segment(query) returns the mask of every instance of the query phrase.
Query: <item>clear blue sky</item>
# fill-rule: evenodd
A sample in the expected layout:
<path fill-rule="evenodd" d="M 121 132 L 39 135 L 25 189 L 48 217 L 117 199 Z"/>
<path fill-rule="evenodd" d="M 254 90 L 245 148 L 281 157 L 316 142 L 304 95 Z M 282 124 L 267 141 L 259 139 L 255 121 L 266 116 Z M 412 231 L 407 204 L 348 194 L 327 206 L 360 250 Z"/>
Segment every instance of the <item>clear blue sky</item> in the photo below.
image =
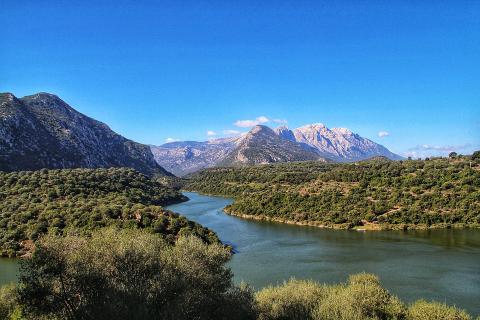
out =
<path fill-rule="evenodd" d="M 232 1 L 13 1 L 0 0 L 0 90 L 22 96 L 41 91 L 55 93 L 81 112 L 106 123 L 122 135 L 142 143 L 161 144 L 168 138 L 186 140 L 205 140 L 209 130 L 222 137 L 225 130 L 249 130 L 234 124 L 237 120 L 252 120 L 258 117 L 287 120 L 290 128 L 320 121 L 330 127 L 346 127 L 403 155 L 413 152 L 423 155 L 456 150 L 464 154 L 480 148 L 480 1 L 343 1 Z M 380 131 L 388 132 L 388 136 L 378 137 Z"/>

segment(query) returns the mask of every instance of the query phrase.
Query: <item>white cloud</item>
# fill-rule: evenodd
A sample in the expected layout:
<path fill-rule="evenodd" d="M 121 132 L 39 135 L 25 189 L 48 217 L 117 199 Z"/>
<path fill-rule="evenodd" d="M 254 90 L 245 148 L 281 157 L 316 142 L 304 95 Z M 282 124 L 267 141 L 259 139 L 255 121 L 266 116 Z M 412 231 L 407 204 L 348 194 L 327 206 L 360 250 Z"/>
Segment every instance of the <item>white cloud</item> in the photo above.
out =
<path fill-rule="evenodd" d="M 228 135 L 237 135 L 241 134 L 241 132 L 237 130 L 225 130 L 224 129 L 223 134 Z"/>
<path fill-rule="evenodd" d="M 239 120 L 234 123 L 235 126 L 245 128 L 252 127 L 260 124 L 269 122 L 270 121 L 267 117 L 263 116 L 260 116 L 253 120 Z"/>
<path fill-rule="evenodd" d="M 214 131 L 210 130 L 207 131 L 207 136 L 212 137 L 210 136 L 215 136 L 218 134 Z"/>
<path fill-rule="evenodd" d="M 389 136 L 389 132 L 385 131 L 379 131 L 378 133 L 378 137 L 382 138 L 385 137 Z"/>
<path fill-rule="evenodd" d="M 270 121 L 267 117 L 263 116 L 261 116 L 256 119 L 259 123 L 265 123 Z"/>
<path fill-rule="evenodd" d="M 167 142 L 167 143 L 179 141 L 179 139 L 175 139 L 175 138 L 168 137 L 168 139 L 167 137 L 165 141 Z"/>
<path fill-rule="evenodd" d="M 276 123 L 285 125 L 288 124 L 288 121 L 284 119 L 273 119 L 272 121 Z"/>

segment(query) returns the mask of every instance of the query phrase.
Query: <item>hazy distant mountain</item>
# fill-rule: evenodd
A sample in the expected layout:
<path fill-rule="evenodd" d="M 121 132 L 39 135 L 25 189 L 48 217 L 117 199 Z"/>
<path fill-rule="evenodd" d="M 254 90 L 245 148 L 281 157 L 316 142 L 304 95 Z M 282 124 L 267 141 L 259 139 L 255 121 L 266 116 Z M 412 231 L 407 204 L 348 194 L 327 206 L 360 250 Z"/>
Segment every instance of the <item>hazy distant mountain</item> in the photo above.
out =
<path fill-rule="evenodd" d="M 214 166 L 220 161 L 224 159 L 236 146 L 237 141 L 241 138 L 234 138 L 217 139 L 204 142 L 187 141 L 183 142 L 175 142 L 167 143 L 161 146 L 151 146 L 151 150 L 156 160 L 162 167 L 176 175 L 181 176 L 206 168 Z"/>
<path fill-rule="evenodd" d="M 289 139 L 303 144 L 316 149 L 320 155 L 324 156 L 336 161 L 357 161 L 379 156 L 383 156 L 393 160 L 398 160 L 403 158 L 391 152 L 383 146 L 352 132 L 348 129 L 344 128 L 334 128 L 330 129 L 322 124 L 311 124 L 292 130 L 290 130 L 285 127 L 276 128 L 276 132 L 280 135 Z"/>
<path fill-rule="evenodd" d="M 168 143 L 158 147 L 151 146 L 157 162 L 168 170 L 180 176 L 206 168 L 216 166 L 226 166 L 248 164 L 307 160 L 330 159 L 336 161 L 356 161 L 368 159 L 374 157 L 384 157 L 394 160 L 403 159 L 381 145 L 343 128 L 337 128 L 329 129 L 322 124 L 312 124 L 291 130 L 284 126 L 273 129 L 263 126 L 254 127 L 248 134 L 234 138 L 213 140 L 204 142 L 196 142 L 192 141 Z"/>
<path fill-rule="evenodd" d="M 105 124 L 90 118 L 78 112 L 56 96 L 48 93 L 40 93 L 18 99 L 11 93 L 0 93 L 0 170 L 4 171 L 25 170 L 34 170 L 42 168 L 68 168 L 83 167 L 87 168 L 108 167 L 130 167 L 149 175 L 158 174 L 171 175 L 156 162 L 149 147 L 127 139 L 115 133 Z"/>

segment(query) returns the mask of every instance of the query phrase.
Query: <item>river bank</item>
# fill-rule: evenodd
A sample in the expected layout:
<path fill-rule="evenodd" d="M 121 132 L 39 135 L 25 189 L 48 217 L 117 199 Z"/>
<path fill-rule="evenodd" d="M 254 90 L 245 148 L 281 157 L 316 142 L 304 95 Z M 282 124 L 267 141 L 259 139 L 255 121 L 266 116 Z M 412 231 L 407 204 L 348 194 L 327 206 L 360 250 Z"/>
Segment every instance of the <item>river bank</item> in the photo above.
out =
<path fill-rule="evenodd" d="M 308 221 L 294 220 L 277 217 L 272 217 L 264 215 L 250 215 L 233 211 L 230 206 L 236 201 L 232 196 L 233 202 L 223 208 L 223 212 L 229 215 L 248 220 L 271 222 L 291 225 L 312 227 L 324 229 L 341 230 L 374 231 L 390 231 L 413 230 L 425 230 L 448 229 L 480 229 L 480 223 L 469 224 L 461 223 L 438 223 L 429 225 L 425 224 L 409 224 L 405 223 L 399 224 L 371 223 L 373 222 L 362 221 L 363 225 L 352 225 L 352 223 L 334 224 L 329 224 L 319 221 Z M 195 191 L 181 190 L 185 193 L 197 193 L 201 195 L 212 197 L 222 197 L 229 198 L 229 195 L 219 194 L 215 194 Z"/>
<path fill-rule="evenodd" d="M 251 220 L 271 222 L 282 223 L 292 225 L 313 227 L 326 229 L 343 230 L 371 231 L 408 230 L 423 230 L 446 229 L 480 229 L 480 224 L 471 224 L 469 225 L 461 223 L 455 224 L 449 224 L 445 223 L 428 225 L 424 224 L 381 224 L 364 221 L 362 225 L 357 226 L 353 226 L 349 223 L 339 224 L 328 224 L 318 221 L 298 221 L 275 217 L 271 217 L 263 215 L 251 215 L 239 213 L 234 211 L 230 207 L 226 207 L 223 209 L 226 214 L 244 219 Z"/>

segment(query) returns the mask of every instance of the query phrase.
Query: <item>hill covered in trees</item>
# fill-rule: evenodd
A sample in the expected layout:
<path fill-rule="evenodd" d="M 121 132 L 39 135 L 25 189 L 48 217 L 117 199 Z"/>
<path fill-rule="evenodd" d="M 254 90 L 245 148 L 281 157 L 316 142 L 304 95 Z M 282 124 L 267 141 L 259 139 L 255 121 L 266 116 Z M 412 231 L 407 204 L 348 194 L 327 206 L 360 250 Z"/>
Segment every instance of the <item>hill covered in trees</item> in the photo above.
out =
<path fill-rule="evenodd" d="M 185 189 L 208 194 L 232 197 L 236 200 L 225 209 L 227 213 L 247 218 L 258 219 L 325 227 L 348 228 L 394 229 L 460 226 L 480 226 L 480 158 L 477 151 L 473 156 L 457 156 L 453 154 L 451 158 L 437 158 L 422 160 L 391 161 L 382 157 L 362 162 L 337 164 L 314 162 L 305 162 L 252 166 L 240 168 L 211 168 L 192 175 L 186 183 Z"/>
<path fill-rule="evenodd" d="M 64 235 L 69 234 L 89 234 L 94 230 L 109 226 L 130 229 L 142 228 L 158 234 L 172 242 L 180 234 L 194 234 L 209 243 L 219 242 L 215 233 L 177 214 L 163 209 L 162 206 L 187 200 L 182 194 L 156 181 L 133 169 L 123 168 L 111 168 L 109 169 L 68 169 L 13 172 L 9 173 L 0 172 L 0 256 L 14 256 L 24 254 L 31 250 L 34 241 L 46 234 Z"/>

